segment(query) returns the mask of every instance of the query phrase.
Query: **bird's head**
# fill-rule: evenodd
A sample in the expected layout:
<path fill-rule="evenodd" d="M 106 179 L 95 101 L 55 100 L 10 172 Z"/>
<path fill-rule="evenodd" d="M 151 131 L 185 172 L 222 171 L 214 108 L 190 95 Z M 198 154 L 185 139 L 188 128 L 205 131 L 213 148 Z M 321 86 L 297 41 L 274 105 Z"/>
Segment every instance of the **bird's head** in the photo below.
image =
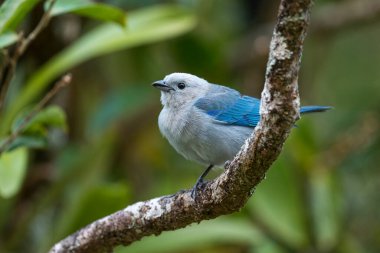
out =
<path fill-rule="evenodd" d="M 185 73 L 173 73 L 168 75 L 162 80 L 154 82 L 152 86 L 161 90 L 161 103 L 166 107 L 173 108 L 192 103 L 197 99 L 205 95 L 211 85 L 205 80 L 194 75 L 189 74 Z"/>

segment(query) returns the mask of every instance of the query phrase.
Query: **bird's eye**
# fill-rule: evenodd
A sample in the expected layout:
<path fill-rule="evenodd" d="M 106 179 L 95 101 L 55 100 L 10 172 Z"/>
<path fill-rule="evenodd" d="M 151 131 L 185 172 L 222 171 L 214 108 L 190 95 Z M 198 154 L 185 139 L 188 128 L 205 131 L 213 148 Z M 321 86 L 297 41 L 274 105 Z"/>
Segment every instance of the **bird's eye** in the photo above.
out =
<path fill-rule="evenodd" d="M 185 84 L 183 83 L 179 83 L 178 82 L 177 87 L 182 90 L 185 88 Z"/>

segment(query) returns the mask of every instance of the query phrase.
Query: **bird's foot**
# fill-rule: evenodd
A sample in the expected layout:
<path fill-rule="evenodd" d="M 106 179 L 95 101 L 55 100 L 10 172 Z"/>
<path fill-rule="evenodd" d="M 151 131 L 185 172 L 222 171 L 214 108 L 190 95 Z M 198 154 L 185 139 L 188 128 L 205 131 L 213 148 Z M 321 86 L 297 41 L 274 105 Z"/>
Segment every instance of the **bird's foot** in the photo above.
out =
<path fill-rule="evenodd" d="M 198 190 L 201 190 L 206 182 L 207 181 L 205 181 L 201 178 L 199 179 L 198 179 L 196 183 L 193 187 L 191 191 L 191 196 L 193 200 L 196 200 L 198 196 Z"/>
<path fill-rule="evenodd" d="M 197 181 L 193 188 L 192 187 L 191 195 L 192 199 L 196 201 L 197 195 L 197 191 L 202 188 L 205 182 L 204 181 L 204 177 L 206 177 L 210 170 L 211 170 L 213 166 L 211 163 L 206 169 L 197 180 Z"/>

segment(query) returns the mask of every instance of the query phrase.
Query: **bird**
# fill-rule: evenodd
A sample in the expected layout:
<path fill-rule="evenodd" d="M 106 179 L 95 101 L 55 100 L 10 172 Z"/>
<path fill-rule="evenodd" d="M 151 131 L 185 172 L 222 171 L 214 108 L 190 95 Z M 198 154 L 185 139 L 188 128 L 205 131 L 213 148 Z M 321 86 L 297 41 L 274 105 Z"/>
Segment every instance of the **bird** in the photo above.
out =
<path fill-rule="evenodd" d="M 194 200 L 197 196 L 197 192 L 204 183 L 204 179 L 213 167 L 223 167 L 226 161 L 232 160 L 252 133 L 260 120 L 260 99 L 245 95 L 231 88 L 221 85 L 211 83 L 200 77 L 186 73 L 173 73 L 166 76 L 161 80 L 153 82 L 152 86 L 162 91 L 160 99 L 163 106 L 158 118 L 159 130 L 175 150 L 185 158 L 205 166 L 204 172 L 200 175 L 191 191 L 191 196 Z M 304 106 L 300 108 L 300 114 L 326 111 L 332 107 L 326 106 Z"/>

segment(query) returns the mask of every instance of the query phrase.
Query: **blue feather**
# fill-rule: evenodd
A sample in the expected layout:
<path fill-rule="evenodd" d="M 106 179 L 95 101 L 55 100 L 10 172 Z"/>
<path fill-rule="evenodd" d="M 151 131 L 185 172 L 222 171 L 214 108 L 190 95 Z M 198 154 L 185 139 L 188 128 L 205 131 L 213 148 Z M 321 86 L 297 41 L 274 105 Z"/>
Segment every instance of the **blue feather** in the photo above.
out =
<path fill-rule="evenodd" d="M 255 127 L 258 123 L 260 119 L 260 100 L 249 96 L 242 96 L 239 92 L 223 86 L 214 86 L 206 96 L 197 100 L 194 104 L 195 106 L 203 111 L 207 114 L 213 117 L 213 119 L 220 123 L 234 125 L 251 127 Z M 301 114 L 302 113 L 322 112 L 331 109 L 331 107 L 325 106 L 305 106 L 300 109 Z"/>
<path fill-rule="evenodd" d="M 332 109 L 332 107 L 328 106 L 302 106 L 300 110 L 301 114 L 304 113 L 322 112 L 326 111 L 327 110 Z"/>
<path fill-rule="evenodd" d="M 206 96 L 197 100 L 194 105 L 209 115 L 213 117 L 214 120 L 220 123 L 225 124 L 253 127 L 257 125 L 260 119 L 259 109 L 260 107 L 260 100 L 252 97 L 247 96 L 243 96 L 237 91 L 224 86 L 213 86 L 212 88 Z"/>

